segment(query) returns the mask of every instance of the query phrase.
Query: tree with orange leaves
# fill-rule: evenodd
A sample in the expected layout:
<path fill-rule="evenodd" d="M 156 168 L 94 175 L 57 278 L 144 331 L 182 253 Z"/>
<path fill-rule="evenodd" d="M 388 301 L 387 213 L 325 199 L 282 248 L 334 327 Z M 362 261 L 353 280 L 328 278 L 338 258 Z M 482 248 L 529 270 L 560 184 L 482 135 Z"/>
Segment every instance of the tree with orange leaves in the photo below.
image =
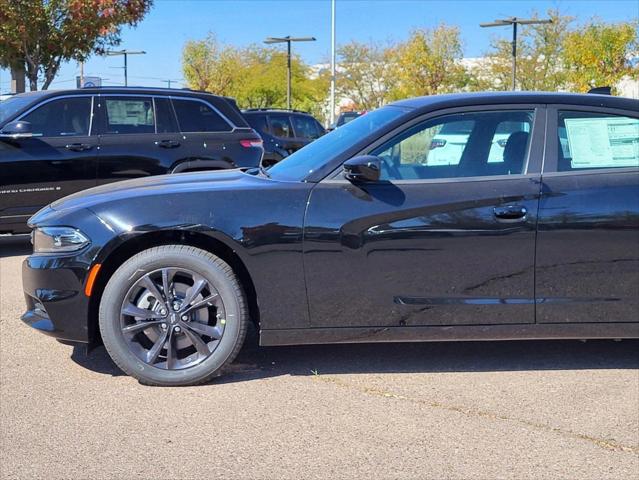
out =
<path fill-rule="evenodd" d="M 136 26 L 146 14 L 152 6 L 153 0 L 0 0 L 0 66 L 25 71 L 32 91 L 38 89 L 38 78 L 42 78 L 42 89 L 47 89 L 55 77 L 62 62 L 72 60 L 83 61 L 93 53 L 102 54 L 108 48 L 119 44 L 122 25 Z"/>

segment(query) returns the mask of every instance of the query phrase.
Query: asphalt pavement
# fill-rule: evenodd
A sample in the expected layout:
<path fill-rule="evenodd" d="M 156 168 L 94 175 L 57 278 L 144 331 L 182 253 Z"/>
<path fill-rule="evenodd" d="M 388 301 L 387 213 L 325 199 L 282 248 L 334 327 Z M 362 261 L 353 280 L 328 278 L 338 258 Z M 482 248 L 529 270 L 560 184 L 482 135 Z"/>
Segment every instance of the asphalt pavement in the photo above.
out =
<path fill-rule="evenodd" d="M 181 388 L 149 388 L 120 373 L 101 346 L 87 355 L 83 348 L 63 345 L 23 325 L 19 319 L 25 305 L 20 282 L 21 261 L 30 252 L 27 239 L 0 239 L 0 478 L 148 479 L 225 478 L 304 479 L 309 478 L 530 479 L 639 479 L 639 341 L 588 341 L 469 342 L 281 347 L 258 348 L 254 331 L 229 374 L 204 386 Z"/>

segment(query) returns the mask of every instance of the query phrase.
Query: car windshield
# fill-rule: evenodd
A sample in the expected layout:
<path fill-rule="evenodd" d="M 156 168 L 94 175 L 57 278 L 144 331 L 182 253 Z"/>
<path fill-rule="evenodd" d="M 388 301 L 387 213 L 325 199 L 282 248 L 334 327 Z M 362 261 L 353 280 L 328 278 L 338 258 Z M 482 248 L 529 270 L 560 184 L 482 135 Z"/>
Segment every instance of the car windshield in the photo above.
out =
<path fill-rule="evenodd" d="M 388 124 L 405 113 L 405 109 L 392 106 L 387 106 L 357 118 L 347 124 L 325 135 L 309 144 L 273 166 L 268 170 L 268 174 L 274 179 L 292 181 L 302 181 L 310 174 L 350 148 L 373 132 Z"/>
<path fill-rule="evenodd" d="M 30 96 L 14 96 L 0 102 L 0 123 L 2 123 L 19 111 L 30 104 L 34 101 L 34 97 Z"/>

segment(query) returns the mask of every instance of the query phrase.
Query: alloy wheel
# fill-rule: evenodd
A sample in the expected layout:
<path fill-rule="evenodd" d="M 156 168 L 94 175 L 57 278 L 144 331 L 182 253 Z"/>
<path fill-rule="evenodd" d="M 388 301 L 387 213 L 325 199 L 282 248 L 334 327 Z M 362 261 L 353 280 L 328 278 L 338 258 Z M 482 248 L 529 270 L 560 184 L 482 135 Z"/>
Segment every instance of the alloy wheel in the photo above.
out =
<path fill-rule="evenodd" d="M 120 312 L 120 329 L 131 351 L 143 362 L 157 368 L 169 370 L 185 369 L 201 363 L 215 351 L 224 333 L 226 322 L 224 304 L 218 291 L 205 277 L 189 269 L 174 267 L 167 267 L 144 274 L 132 285 L 125 297 Z"/>

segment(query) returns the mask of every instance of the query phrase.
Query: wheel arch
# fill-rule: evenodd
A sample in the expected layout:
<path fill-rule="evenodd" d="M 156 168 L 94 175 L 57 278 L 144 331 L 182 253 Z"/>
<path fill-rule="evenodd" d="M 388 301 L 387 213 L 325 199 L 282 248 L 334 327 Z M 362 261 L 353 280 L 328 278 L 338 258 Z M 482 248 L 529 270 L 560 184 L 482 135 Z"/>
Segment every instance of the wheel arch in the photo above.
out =
<path fill-rule="evenodd" d="M 119 245 L 111 251 L 101 261 L 101 266 L 95 281 L 89 303 L 88 325 L 89 347 L 95 346 L 101 343 L 98 321 L 99 306 L 105 286 L 113 274 L 123 262 L 140 252 L 150 248 L 168 244 L 188 245 L 205 250 L 219 257 L 229 264 L 238 277 L 246 295 L 251 321 L 259 328 L 260 317 L 255 287 L 246 265 L 232 247 L 220 240 L 204 233 L 185 230 L 163 230 L 155 232 L 149 232 L 129 239 Z"/>

